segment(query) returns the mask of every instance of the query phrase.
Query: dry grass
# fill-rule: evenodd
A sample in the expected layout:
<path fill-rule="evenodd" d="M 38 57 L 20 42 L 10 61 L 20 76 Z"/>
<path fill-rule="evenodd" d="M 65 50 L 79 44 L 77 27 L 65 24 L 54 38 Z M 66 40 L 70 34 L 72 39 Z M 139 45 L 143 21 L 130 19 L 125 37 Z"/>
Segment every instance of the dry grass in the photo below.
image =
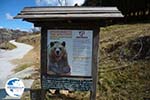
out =
<path fill-rule="evenodd" d="M 99 93 L 97 98 L 99 98 L 96 100 L 144 100 L 144 98 L 150 98 L 150 87 L 149 89 L 150 84 L 149 79 L 150 81 L 150 72 L 149 74 L 150 66 L 149 67 L 150 63 L 148 60 L 134 60 L 134 61 L 122 59 L 120 58 L 120 54 L 121 50 L 125 49 L 125 46 L 129 41 L 141 36 L 150 36 L 150 24 L 131 24 L 129 25 L 115 25 L 106 27 L 101 29 L 101 31 L 100 38 L 101 36 L 100 45 L 100 54 L 99 73 L 98 83 L 99 85 Z"/>

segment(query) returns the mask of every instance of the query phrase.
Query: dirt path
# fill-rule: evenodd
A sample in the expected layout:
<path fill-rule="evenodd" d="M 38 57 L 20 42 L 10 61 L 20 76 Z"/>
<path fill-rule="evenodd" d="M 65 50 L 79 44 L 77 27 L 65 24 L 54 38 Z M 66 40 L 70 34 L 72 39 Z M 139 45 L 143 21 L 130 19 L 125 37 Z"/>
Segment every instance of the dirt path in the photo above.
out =
<path fill-rule="evenodd" d="M 4 83 L 5 83 L 9 75 L 10 75 L 14 72 L 11 71 L 17 66 L 13 64 L 12 65 L 11 60 L 18 59 L 24 58 L 23 57 L 24 55 L 28 53 L 32 48 L 33 50 L 33 47 L 29 45 L 22 43 L 14 42 L 16 41 L 12 40 L 9 42 L 17 46 L 18 47 L 12 50 L 7 50 L 3 51 L 5 50 L 0 50 L 0 87 L 4 87 Z"/>

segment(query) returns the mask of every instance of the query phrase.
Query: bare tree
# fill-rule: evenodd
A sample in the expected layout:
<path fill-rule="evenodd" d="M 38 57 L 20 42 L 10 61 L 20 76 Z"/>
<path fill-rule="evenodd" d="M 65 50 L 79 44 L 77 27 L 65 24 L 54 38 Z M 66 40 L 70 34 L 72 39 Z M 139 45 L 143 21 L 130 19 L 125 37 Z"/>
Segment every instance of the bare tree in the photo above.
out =
<path fill-rule="evenodd" d="M 58 0 L 58 2 L 60 5 L 61 7 L 62 5 L 62 0 Z"/>
<path fill-rule="evenodd" d="M 68 4 L 67 5 L 67 0 L 58 0 L 58 2 L 60 5 L 61 6 L 67 6 Z"/>
<path fill-rule="evenodd" d="M 68 5 L 67 0 L 63 0 L 65 1 L 65 6 L 67 6 Z"/>

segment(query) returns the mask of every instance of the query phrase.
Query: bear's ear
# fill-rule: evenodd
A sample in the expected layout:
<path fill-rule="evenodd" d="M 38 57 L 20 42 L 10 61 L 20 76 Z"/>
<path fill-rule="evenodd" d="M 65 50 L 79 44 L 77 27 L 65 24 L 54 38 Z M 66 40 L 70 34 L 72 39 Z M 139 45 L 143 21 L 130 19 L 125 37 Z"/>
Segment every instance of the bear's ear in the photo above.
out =
<path fill-rule="evenodd" d="M 64 40 L 62 43 L 62 45 L 65 47 L 66 44 Z"/>
<path fill-rule="evenodd" d="M 50 42 L 50 47 L 53 47 L 54 46 L 54 42 Z"/>

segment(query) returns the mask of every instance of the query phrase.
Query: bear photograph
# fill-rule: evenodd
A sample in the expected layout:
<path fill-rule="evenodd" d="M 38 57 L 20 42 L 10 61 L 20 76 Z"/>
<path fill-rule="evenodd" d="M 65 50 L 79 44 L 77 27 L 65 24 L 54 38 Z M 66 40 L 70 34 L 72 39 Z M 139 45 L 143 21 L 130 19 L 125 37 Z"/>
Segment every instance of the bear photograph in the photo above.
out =
<path fill-rule="evenodd" d="M 61 75 L 70 75 L 71 69 L 68 63 L 68 60 L 66 48 L 66 43 L 65 41 L 61 42 L 57 41 L 51 41 L 48 47 L 48 60 L 49 58 L 48 63 L 48 74 Z"/>

